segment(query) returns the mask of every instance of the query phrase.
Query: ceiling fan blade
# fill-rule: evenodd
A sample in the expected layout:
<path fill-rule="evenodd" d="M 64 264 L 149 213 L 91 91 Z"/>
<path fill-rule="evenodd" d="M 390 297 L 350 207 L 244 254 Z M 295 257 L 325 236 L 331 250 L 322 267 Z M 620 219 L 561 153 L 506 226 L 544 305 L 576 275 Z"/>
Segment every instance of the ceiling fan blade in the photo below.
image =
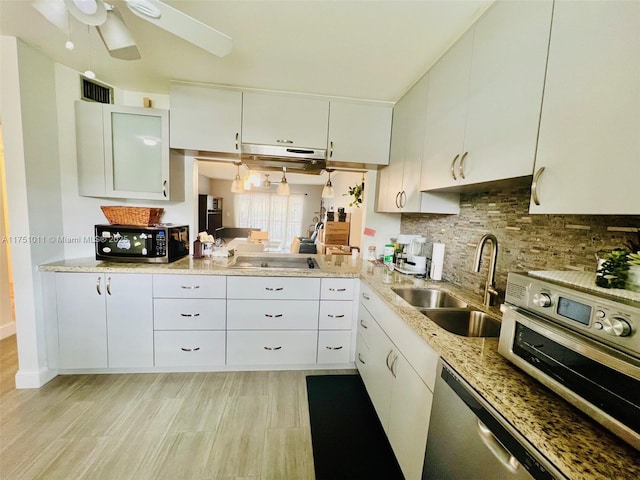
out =
<path fill-rule="evenodd" d="M 115 58 L 123 60 L 136 60 L 141 58 L 134 39 L 127 27 L 122 17 L 115 7 L 107 4 L 107 20 L 101 25 L 96 27 L 101 38 L 110 55 Z"/>
<path fill-rule="evenodd" d="M 32 3 L 33 7 L 37 10 L 50 22 L 65 33 L 68 33 L 69 29 L 68 20 L 68 12 L 66 8 L 64 0 L 34 0 Z"/>
<path fill-rule="evenodd" d="M 130 10 L 139 17 L 191 43 L 208 52 L 220 57 L 228 55 L 232 51 L 233 42 L 230 37 L 172 7 L 157 0 L 125 0 Z"/>

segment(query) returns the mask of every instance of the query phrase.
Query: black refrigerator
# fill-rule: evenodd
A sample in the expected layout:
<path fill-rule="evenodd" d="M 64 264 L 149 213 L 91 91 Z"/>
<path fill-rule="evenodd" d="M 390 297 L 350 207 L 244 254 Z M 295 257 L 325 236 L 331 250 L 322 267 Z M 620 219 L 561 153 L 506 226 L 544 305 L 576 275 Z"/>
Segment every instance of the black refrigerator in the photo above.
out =
<path fill-rule="evenodd" d="M 200 194 L 198 198 L 198 232 L 206 231 L 211 235 L 215 235 L 215 230 L 222 227 L 222 198 L 219 198 L 208 195 Z"/>

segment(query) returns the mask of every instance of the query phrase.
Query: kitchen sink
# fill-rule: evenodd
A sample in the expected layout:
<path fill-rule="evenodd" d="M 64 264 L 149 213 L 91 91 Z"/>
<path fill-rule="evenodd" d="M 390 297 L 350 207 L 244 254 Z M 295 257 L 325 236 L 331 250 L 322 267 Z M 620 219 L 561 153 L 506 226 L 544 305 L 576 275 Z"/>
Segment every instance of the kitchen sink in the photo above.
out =
<path fill-rule="evenodd" d="M 307 257 L 280 255 L 274 255 L 270 256 L 238 256 L 235 263 L 228 266 L 228 268 L 235 269 L 276 269 L 299 270 L 306 270 L 319 268 L 318 264 L 314 258 Z"/>
<path fill-rule="evenodd" d="M 442 290 L 434 289 L 404 288 L 393 288 L 392 290 L 411 305 L 420 308 L 427 308 L 431 309 L 440 308 L 463 308 L 467 307 L 467 303 Z"/>
<path fill-rule="evenodd" d="M 487 314 L 481 311 L 470 309 L 457 309 L 419 309 L 419 311 L 435 323 L 446 330 L 457 335 L 468 337 L 498 337 L 500 333 L 500 322 Z"/>

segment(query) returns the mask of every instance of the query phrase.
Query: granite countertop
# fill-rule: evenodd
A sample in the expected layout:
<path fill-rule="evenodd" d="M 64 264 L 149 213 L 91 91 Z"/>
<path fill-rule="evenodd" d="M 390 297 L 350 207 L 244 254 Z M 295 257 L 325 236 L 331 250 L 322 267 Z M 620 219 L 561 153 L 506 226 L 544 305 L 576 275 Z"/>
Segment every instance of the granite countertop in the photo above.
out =
<path fill-rule="evenodd" d="M 236 257 L 210 257 L 198 259 L 186 257 L 168 264 L 130 263 L 98 261 L 93 258 L 85 258 L 64 260 L 45 264 L 39 266 L 39 271 L 51 272 L 128 273 L 182 274 L 240 276 L 266 276 L 349 277 L 358 277 L 362 267 L 362 261 L 358 258 L 347 255 L 327 255 L 289 254 L 287 255 L 303 258 L 313 257 L 321 268 L 300 270 L 296 269 L 255 268 L 228 268 L 236 262 Z M 243 254 L 243 256 L 277 256 L 282 254 L 259 253 L 261 254 Z"/>
<path fill-rule="evenodd" d="M 592 420 L 553 392 L 506 361 L 497 351 L 498 338 L 475 338 L 463 337 L 450 333 L 433 323 L 393 292 L 390 288 L 400 286 L 422 288 L 433 287 L 447 291 L 466 301 L 473 307 L 500 318 L 501 314 L 498 307 L 485 307 L 461 288 L 449 283 L 429 280 L 419 280 L 394 272 L 391 276 L 391 282 L 386 282 L 384 268 L 363 268 L 360 278 L 378 294 L 485 399 L 545 456 L 571 480 L 616 479 L 640 479 L 640 453 Z"/>
<path fill-rule="evenodd" d="M 435 324 L 393 292 L 390 288 L 400 286 L 422 288 L 433 287 L 447 291 L 466 301 L 473 307 L 501 319 L 501 313 L 498 307 L 486 307 L 462 288 L 448 282 L 418 279 L 395 272 L 387 276 L 385 269 L 346 255 L 299 255 L 315 258 L 321 268 L 310 270 L 264 269 L 229 269 L 236 258 L 217 258 L 195 259 L 187 257 L 169 264 L 143 264 L 104 262 L 88 259 L 67 260 L 41 265 L 38 270 L 47 272 L 153 273 L 225 275 L 294 276 L 327 277 L 359 277 L 383 298 L 399 316 L 433 348 L 484 398 L 546 457 L 571 480 L 616 479 L 640 479 L 640 453 L 619 439 L 554 393 L 506 361 L 497 351 L 498 339 L 462 337 L 448 332 Z"/>

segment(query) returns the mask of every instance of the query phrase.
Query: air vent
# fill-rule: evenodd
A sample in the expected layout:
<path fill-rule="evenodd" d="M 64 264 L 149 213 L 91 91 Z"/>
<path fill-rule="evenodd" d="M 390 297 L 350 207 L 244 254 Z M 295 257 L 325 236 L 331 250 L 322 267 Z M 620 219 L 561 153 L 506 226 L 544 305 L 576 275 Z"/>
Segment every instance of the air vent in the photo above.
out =
<path fill-rule="evenodd" d="M 106 86 L 94 81 L 90 80 L 83 76 L 81 76 L 81 99 L 108 104 L 113 103 L 113 88 Z"/>

